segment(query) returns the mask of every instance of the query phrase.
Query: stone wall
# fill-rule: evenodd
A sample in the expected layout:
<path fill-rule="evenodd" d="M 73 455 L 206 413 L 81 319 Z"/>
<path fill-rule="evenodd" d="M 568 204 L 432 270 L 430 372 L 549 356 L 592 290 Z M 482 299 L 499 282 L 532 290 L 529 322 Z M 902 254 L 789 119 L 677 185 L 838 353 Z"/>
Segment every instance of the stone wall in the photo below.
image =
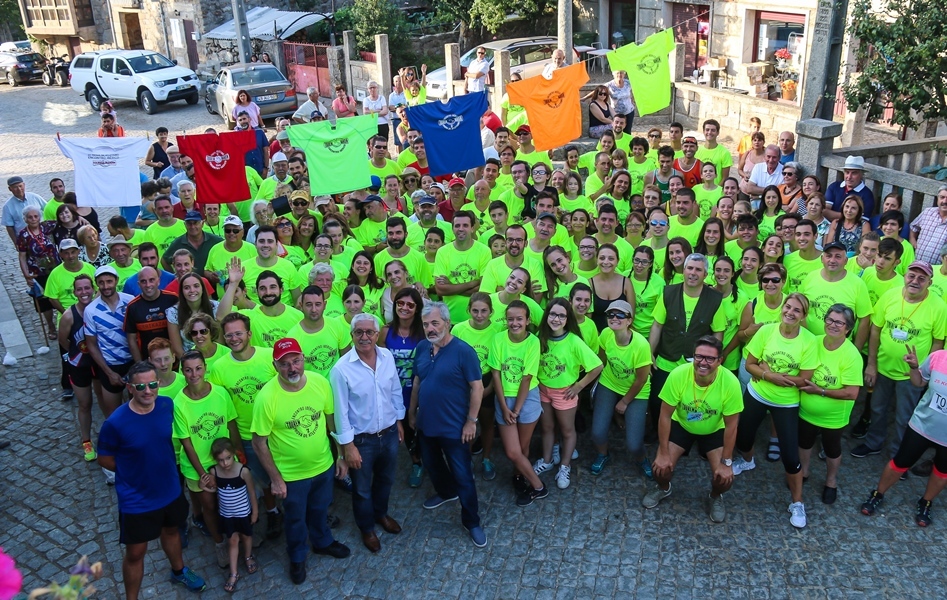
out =
<path fill-rule="evenodd" d="M 735 146 L 748 129 L 750 117 L 757 116 L 761 121 L 761 130 L 764 134 L 768 143 L 775 143 L 780 131 L 795 131 L 797 122 L 800 118 L 800 108 L 793 104 L 777 102 L 685 82 L 675 82 L 674 87 L 673 118 L 683 124 L 687 130 L 698 130 L 700 124 L 704 119 L 713 118 L 721 123 L 720 142 Z"/>
<path fill-rule="evenodd" d="M 450 43 L 462 43 L 457 33 L 448 32 L 444 33 L 425 35 L 410 39 L 411 52 L 417 56 L 422 57 L 436 56 L 443 57 L 443 46 Z M 428 68 L 433 70 L 433 66 Z M 444 58 L 441 58 L 442 63 Z"/>
<path fill-rule="evenodd" d="M 367 85 L 370 80 L 381 82 L 381 70 L 377 64 L 373 62 L 354 60 L 348 60 L 349 74 L 349 80 L 351 93 L 360 102 L 367 94 Z"/>

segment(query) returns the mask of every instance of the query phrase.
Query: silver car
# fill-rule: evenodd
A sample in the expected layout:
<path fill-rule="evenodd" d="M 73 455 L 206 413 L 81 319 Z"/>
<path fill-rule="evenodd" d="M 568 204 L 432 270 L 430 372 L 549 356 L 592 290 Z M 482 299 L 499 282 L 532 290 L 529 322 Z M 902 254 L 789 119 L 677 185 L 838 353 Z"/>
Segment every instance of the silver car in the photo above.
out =
<path fill-rule="evenodd" d="M 224 68 L 205 86 L 205 105 L 209 113 L 218 114 L 223 117 L 229 128 L 233 129 L 236 124 L 232 114 L 238 92 L 247 91 L 251 101 L 259 106 L 262 119 L 276 118 L 290 116 L 299 108 L 294 87 L 274 65 L 267 63 L 238 63 Z"/>
<path fill-rule="evenodd" d="M 552 55 L 557 46 L 557 38 L 545 36 L 531 38 L 520 38 L 492 41 L 473 47 L 460 58 L 461 76 L 465 73 L 470 62 L 475 59 L 477 48 L 482 47 L 486 50 L 485 60 L 491 65 L 486 82 L 491 85 L 494 81 L 494 53 L 503 50 L 509 50 L 511 73 L 519 73 L 524 79 L 541 74 L 545 66 L 553 62 Z M 446 68 L 443 67 L 427 73 L 427 98 L 431 100 L 447 98 Z"/>

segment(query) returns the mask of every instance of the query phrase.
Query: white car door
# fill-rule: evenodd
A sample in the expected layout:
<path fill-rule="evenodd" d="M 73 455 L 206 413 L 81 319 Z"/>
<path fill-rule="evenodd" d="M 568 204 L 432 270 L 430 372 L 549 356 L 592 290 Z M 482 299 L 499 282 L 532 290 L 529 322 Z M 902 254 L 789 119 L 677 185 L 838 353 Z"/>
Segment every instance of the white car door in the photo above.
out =
<path fill-rule="evenodd" d="M 110 57 L 102 57 L 98 63 L 98 68 L 94 70 L 96 82 L 103 93 L 108 97 L 117 97 L 120 90 L 117 77 L 114 72 L 114 67 L 115 59 Z"/>
<path fill-rule="evenodd" d="M 115 80 L 119 91 L 115 96 L 121 98 L 132 99 L 136 98 L 137 78 L 126 61 L 121 58 L 116 58 L 114 67 L 115 71 Z"/>

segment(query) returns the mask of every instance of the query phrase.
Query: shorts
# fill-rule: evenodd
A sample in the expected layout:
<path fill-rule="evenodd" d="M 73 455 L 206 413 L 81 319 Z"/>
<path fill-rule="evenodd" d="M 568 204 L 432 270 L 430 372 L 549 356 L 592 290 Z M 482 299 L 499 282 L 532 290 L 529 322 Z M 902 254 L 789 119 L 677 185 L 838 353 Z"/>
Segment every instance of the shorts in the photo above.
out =
<path fill-rule="evenodd" d="M 538 388 L 532 388 L 528 393 L 517 420 L 518 424 L 529 424 L 538 421 L 542 412 L 540 397 Z M 495 411 L 495 418 L 497 423 L 501 425 L 506 424 L 499 401 L 500 397 L 498 395 Z M 512 410 L 516 403 L 516 396 L 506 396 L 505 399 L 507 408 Z"/>
<path fill-rule="evenodd" d="M 83 365 L 75 366 L 66 362 L 66 372 L 72 386 L 74 387 L 87 388 L 91 386 L 93 380 L 96 376 L 96 370 L 94 364 L 90 361 L 89 365 Z"/>
<path fill-rule="evenodd" d="M 253 531 L 250 514 L 243 517 L 226 517 L 218 516 L 218 529 L 220 533 L 226 540 L 236 534 L 240 534 L 252 537 Z"/>
<path fill-rule="evenodd" d="M 724 443 L 724 429 L 720 429 L 712 433 L 708 434 L 700 435 L 689 432 L 678 422 L 672 419 L 669 437 L 669 441 L 682 448 L 685 452 L 689 451 L 695 441 L 697 442 L 699 453 L 704 456 L 711 451 L 722 448 Z"/>
<path fill-rule="evenodd" d="M 129 514 L 119 512 L 120 530 L 120 543 L 127 545 L 145 543 L 160 537 L 163 528 L 182 527 L 186 525 L 189 508 L 187 503 L 182 494 L 166 506 L 156 510 L 143 513 Z"/>
<path fill-rule="evenodd" d="M 269 488 L 272 483 L 269 476 L 259 459 L 252 445 L 252 441 L 248 440 L 242 440 L 242 445 L 246 461 L 246 465 L 250 470 L 254 478 L 258 482 L 265 488 Z"/>
<path fill-rule="evenodd" d="M 571 398 L 566 398 L 569 388 L 550 388 L 544 385 L 539 384 L 540 399 L 543 404 L 551 404 L 553 409 L 563 411 L 577 408 L 579 399 L 578 396 Z"/>
<path fill-rule="evenodd" d="M 115 394 L 121 393 L 124 389 L 124 383 L 120 386 L 116 386 L 112 385 L 107 375 L 101 369 L 95 369 L 96 375 L 105 391 Z M 109 365 L 109 368 L 114 372 L 123 378 L 128 372 L 133 364 L 132 361 L 126 364 L 116 365 Z"/>
<path fill-rule="evenodd" d="M 200 486 L 199 479 L 192 479 L 184 476 L 184 482 L 187 489 L 191 492 L 196 493 L 200 493 L 204 491 Z"/>

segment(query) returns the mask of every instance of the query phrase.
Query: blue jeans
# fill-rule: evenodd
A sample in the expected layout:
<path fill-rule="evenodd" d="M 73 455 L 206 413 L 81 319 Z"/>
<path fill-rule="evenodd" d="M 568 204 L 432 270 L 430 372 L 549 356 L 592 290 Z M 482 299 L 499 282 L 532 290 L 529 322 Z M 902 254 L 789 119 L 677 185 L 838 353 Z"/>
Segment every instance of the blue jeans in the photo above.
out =
<path fill-rule="evenodd" d="M 265 488 L 269 488 L 272 483 L 269 476 L 259 459 L 252 445 L 252 440 L 241 440 L 246 459 L 247 465 L 256 481 L 260 483 Z"/>
<path fill-rule="evenodd" d="M 599 446 L 607 446 L 608 436 L 614 413 L 614 408 L 623 396 L 599 383 L 594 389 L 591 432 L 593 443 Z M 644 447 L 643 443 L 648 405 L 648 399 L 634 399 L 627 408 L 624 415 L 626 445 L 634 460 L 639 461 L 644 457 Z"/>
<path fill-rule="evenodd" d="M 888 421 L 888 409 L 893 400 L 895 404 L 895 435 L 892 441 L 890 453 L 892 457 L 896 454 L 906 427 L 915 409 L 924 390 L 913 385 L 909 379 L 896 381 L 878 373 L 871 400 L 871 422 L 864 442 L 870 449 L 882 449 L 886 436 Z"/>
<path fill-rule="evenodd" d="M 333 543 L 334 539 L 327 522 L 329 506 L 333 498 L 333 479 L 334 469 L 331 467 L 322 473 L 313 477 L 286 483 L 287 495 L 283 502 L 284 518 L 284 530 L 286 535 L 287 551 L 290 561 L 296 563 L 305 562 L 308 553 L 307 538 L 313 547 L 318 549 L 327 547 Z"/>
<path fill-rule="evenodd" d="M 353 486 L 352 495 L 353 512 L 357 526 L 363 532 L 373 531 L 375 520 L 387 516 L 390 494 L 395 478 L 399 442 L 397 427 L 393 425 L 381 435 L 371 434 L 355 435 L 354 444 L 361 457 L 362 465 L 360 469 L 350 471 Z"/>
<path fill-rule="evenodd" d="M 467 530 L 480 525 L 477 494 L 472 467 L 469 444 L 457 439 L 442 437 L 430 437 L 419 431 L 420 445 L 423 465 L 427 468 L 436 493 L 442 498 L 460 497 L 462 523 Z"/>

